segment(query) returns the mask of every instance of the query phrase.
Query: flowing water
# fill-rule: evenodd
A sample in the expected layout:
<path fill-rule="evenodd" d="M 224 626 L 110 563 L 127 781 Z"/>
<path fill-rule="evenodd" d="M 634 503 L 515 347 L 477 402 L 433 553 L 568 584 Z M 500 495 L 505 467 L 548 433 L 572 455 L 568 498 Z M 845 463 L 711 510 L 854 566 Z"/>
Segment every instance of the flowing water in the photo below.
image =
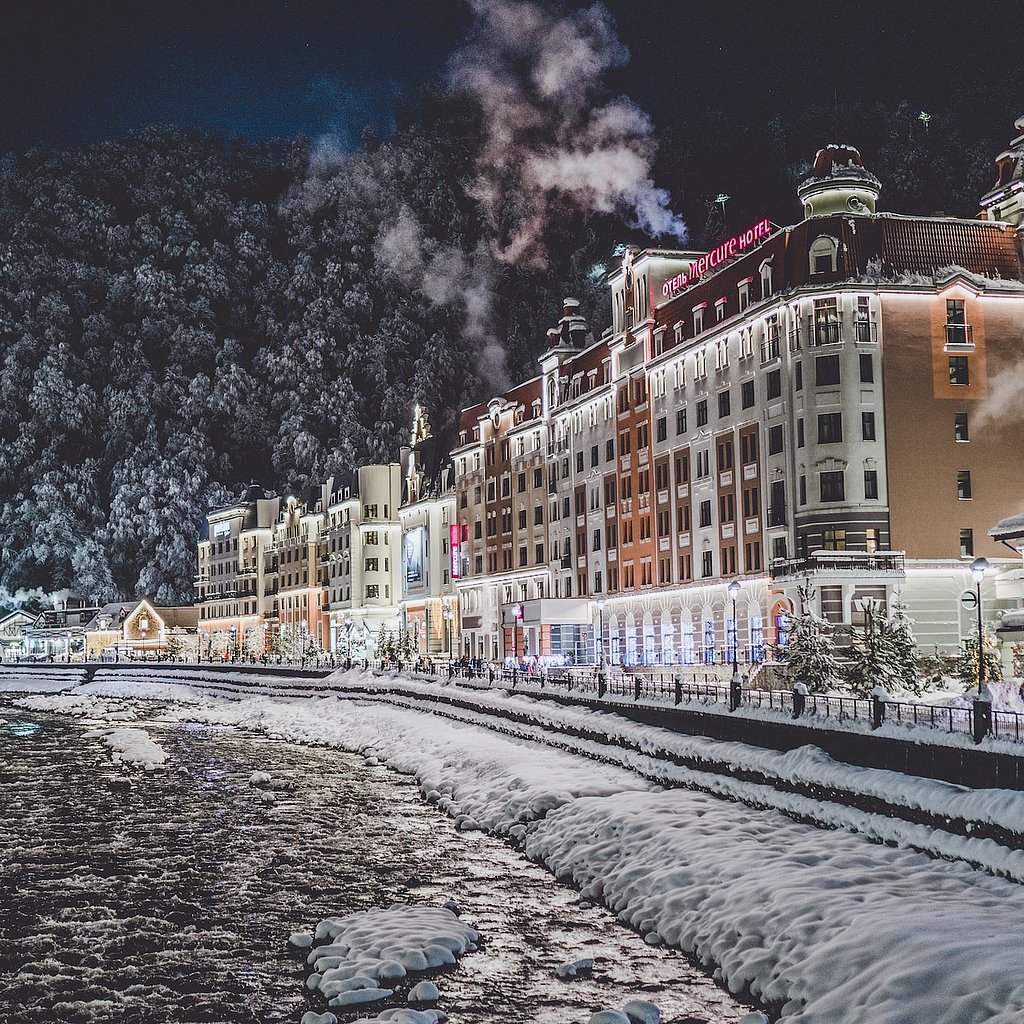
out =
<path fill-rule="evenodd" d="M 604 909 L 579 907 L 577 894 L 496 838 L 456 831 L 451 821 L 423 802 L 411 781 L 343 753 L 294 745 L 236 731 L 149 723 L 149 731 L 171 756 L 165 769 L 127 774 L 111 764 L 107 749 L 81 737 L 88 723 L 0 706 L 0 838 L 0 1020 L 8 1024 L 103 1021 L 124 1024 L 181 1024 L 185 1022 L 293 1022 L 320 1004 L 306 997 L 302 959 L 287 947 L 287 935 L 325 917 L 398 901 L 434 904 L 453 897 L 484 937 L 480 950 L 435 979 L 453 1024 L 503 1021 L 584 1024 L 595 1009 L 620 1007 L 630 997 L 659 1004 L 666 1022 L 735 1022 L 745 1011 L 677 952 L 649 947 Z M 561 982 L 553 974 L 558 964 L 585 956 L 597 958 L 592 978 Z M 270 773 L 277 802 L 267 806 L 247 780 L 256 769 Z"/>

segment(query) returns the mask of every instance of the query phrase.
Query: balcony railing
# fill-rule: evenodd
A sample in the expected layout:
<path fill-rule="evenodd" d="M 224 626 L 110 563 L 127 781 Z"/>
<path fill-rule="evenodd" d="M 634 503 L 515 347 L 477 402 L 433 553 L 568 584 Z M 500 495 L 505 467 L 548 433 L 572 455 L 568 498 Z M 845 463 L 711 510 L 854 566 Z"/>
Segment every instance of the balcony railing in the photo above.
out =
<path fill-rule="evenodd" d="M 801 576 L 817 572 L 873 572 L 891 574 L 905 574 L 905 552 L 825 551 L 821 550 L 804 557 L 785 559 L 773 559 L 769 566 L 772 577 Z"/>
<path fill-rule="evenodd" d="M 855 335 L 855 342 L 860 345 L 869 344 L 877 344 L 877 324 L 869 321 L 857 321 L 854 323 Z"/>
<path fill-rule="evenodd" d="M 770 338 L 761 345 L 761 362 L 766 363 L 779 358 L 781 353 L 781 345 L 779 337 L 775 336 Z"/>
<path fill-rule="evenodd" d="M 972 325 L 964 324 L 946 324 L 946 345 L 947 349 L 974 349 Z"/>
<path fill-rule="evenodd" d="M 812 343 L 815 347 L 819 347 L 829 345 L 836 345 L 841 343 L 841 325 L 837 322 L 814 323 L 812 334 Z"/>

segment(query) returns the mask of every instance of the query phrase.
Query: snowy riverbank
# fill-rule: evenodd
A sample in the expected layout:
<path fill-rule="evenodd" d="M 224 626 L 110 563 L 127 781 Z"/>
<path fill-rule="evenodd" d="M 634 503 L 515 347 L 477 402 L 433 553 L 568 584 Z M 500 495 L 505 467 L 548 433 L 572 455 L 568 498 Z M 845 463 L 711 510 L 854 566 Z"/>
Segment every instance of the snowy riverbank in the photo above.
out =
<path fill-rule="evenodd" d="M 825 831 L 776 811 L 746 805 L 740 788 L 729 799 L 685 789 L 662 790 L 630 770 L 416 709 L 321 697 L 215 696 L 177 682 L 173 690 L 146 686 L 141 695 L 189 701 L 166 715 L 167 719 L 237 726 L 296 741 L 359 751 L 417 779 L 423 793 L 465 828 L 484 828 L 509 837 L 557 874 L 578 884 L 586 898 L 603 902 L 653 942 L 675 943 L 718 972 L 731 991 L 748 992 L 777 1012 L 786 1024 L 882 1024 L 913 1020 L 938 1024 L 1011 1024 L 1024 1015 L 1024 982 L 1019 979 L 1016 950 L 1024 939 L 1020 910 L 1023 889 L 1012 882 L 917 852 L 905 841 L 883 846 L 839 824 Z M 124 712 L 128 688 L 108 682 L 44 700 L 52 711 L 94 697 L 98 714 Z M 1020 793 L 966 794 L 943 784 L 909 780 L 953 801 L 976 799 L 999 821 L 1019 808 Z M 737 759 L 787 756 L 694 738 L 676 738 Z M 899 777 L 854 768 L 867 786 L 874 780 L 895 786 Z M 805 757 L 807 770 L 846 771 Z M 608 729 L 641 729 L 611 718 Z M 1011 858 L 1020 851 L 1003 850 L 995 860 Z M 791 756 L 790 771 L 801 770 Z"/>

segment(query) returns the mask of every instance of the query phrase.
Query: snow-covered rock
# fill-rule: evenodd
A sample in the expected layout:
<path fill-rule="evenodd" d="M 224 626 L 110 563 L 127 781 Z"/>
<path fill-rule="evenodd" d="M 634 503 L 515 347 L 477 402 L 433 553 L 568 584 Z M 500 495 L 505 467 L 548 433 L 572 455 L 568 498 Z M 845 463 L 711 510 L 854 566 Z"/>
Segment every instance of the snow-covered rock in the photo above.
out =
<path fill-rule="evenodd" d="M 299 1024 L 337 1024 L 337 1019 L 336 1015 L 330 1012 L 320 1013 L 313 1011 L 306 1011 L 303 1015 Z"/>
<path fill-rule="evenodd" d="M 292 933 L 289 937 L 289 943 L 294 947 L 300 949 L 305 949 L 310 947 L 314 941 L 311 933 L 302 931 Z"/>
<path fill-rule="evenodd" d="M 436 1003 L 441 996 L 437 987 L 433 982 L 424 980 L 418 983 L 409 990 L 408 997 L 409 1002 L 414 1003 Z"/>
<path fill-rule="evenodd" d="M 662 1020 L 660 1011 L 655 1004 L 640 1000 L 631 1000 L 624 1005 L 623 1011 L 632 1024 L 661 1024 Z"/>
<path fill-rule="evenodd" d="M 623 1012 L 616 1010 L 601 1010 L 591 1015 L 588 1024 L 631 1024 L 629 1017 Z"/>
<path fill-rule="evenodd" d="M 334 1007 L 350 1006 L 383 1000 L 393 995 L 395 990 L 385 985 L 415 973 L 454 964 L 460 956 L 477 948 L 479 933 L 446 908 L 394 904 L 386 908 L 376 908 L 340 917 L 325 918 L 317 924 L 314 935 L 321 944 L 310 949 L 306 958 L 313 971 L 307 980 L 307 988 L 318 991 Z M 422 981 L 411 989 L 409 996 L 411 1002 L 434 1002 L 440 997 L 435 985 Z"/>
<path fill-rule="evenodd" d="M 563 963 L 557 967 L 555 972 L 557 977 L 564 979 L 577 977 L 593 970 L 594 964 L 593 958 L 584 958 L 577 960 Z"/>
<path fill-rule="evenodd" d="M 271 780 L 271 775 L 265 771 L 254 771 L 249 778 L 249 784 L 254 787 L 262 787 L 270 784 Z"/>
<path fill-rule="evenodd" d="M 141 767 L 147 771 L 151 771 L 163 765 L 167 760 L 167 754 L 158 744 L 153 741 L 146 730 L 135 728 L 118 728 L 107 730 L 92 730 L 82 733 L 84 739 L 96 739 L 111 748 L 113 763 L 118 765 L 125 764 L 133 764 Z"/>

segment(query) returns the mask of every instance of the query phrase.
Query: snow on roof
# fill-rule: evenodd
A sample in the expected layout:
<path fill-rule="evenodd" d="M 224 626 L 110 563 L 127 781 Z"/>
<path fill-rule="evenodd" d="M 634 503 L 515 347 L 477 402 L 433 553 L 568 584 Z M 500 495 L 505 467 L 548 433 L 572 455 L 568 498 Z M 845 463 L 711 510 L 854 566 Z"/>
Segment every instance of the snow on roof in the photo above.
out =
<path fill-rule="evenodd" d="M 988 531 L 988 535 L 998 541 L 1008 541 L 1018 539 L 1024 539 L 1024 511 L 1003 519 Z"/>

